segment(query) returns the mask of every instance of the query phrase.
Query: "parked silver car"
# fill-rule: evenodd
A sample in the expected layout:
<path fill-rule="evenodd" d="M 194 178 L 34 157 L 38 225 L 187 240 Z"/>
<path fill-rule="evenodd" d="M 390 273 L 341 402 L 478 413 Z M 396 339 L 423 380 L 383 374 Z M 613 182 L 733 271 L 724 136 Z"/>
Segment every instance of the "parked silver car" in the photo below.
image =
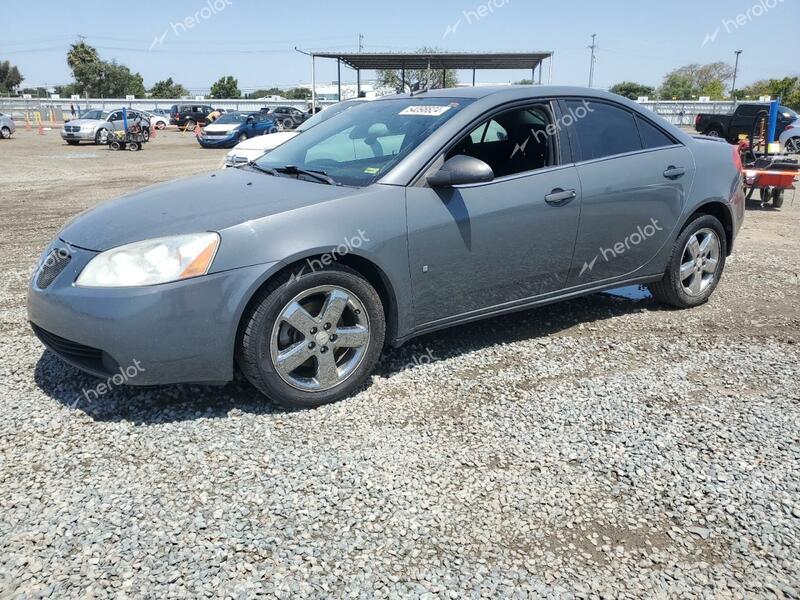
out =
<path fill-rule="evenodd" d="M 0 112 L 0 138 L 5 139 L 10 138 L 15 131 L 15 124 L 11 116 Z"/>
<path fill-rule="evenodd" d="M 109 131 L 121 131 L 123 127 L 123 109 L 118 109 L 107 113 L 100 110 L 89 110 L 79 119 L 72 120 L 66 123 L 60 132 L 62 139 L 71 145 L 76 145 L 83 141 L 99 144 L 106 144 Z M 144 132 L 145 140 L 149 139 L 151 123 L 146 114 L 133 110 L 127 110 L 127 117 L 129 124 L 141 118 L 141 124 Z"/>

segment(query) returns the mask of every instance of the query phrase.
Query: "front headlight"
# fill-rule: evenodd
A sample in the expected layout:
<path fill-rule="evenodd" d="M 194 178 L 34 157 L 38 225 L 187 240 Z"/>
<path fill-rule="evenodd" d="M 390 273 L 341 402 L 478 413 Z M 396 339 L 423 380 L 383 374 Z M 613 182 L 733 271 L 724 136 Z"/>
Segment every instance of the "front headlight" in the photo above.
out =
<path fill-rule="evenodd" d="M 129 244 L 103 252 L 91 260 L 83 269 L 76 281 L 76 286 L 87 287 L 134 287 L 161 284 L 203 275 L 208 272 L 220 243 L 220 236 L 216 233 L 208 232 L 147 240 Z"/>

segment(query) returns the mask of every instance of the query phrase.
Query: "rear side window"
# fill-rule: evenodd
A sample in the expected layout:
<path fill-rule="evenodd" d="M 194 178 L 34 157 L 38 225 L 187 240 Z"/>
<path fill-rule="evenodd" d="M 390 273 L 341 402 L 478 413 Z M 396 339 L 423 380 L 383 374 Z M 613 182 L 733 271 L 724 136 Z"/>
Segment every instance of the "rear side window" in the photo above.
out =
<path fill-rule="evenodd" d="M 737 112 L 737 116 L 756 116 L 761 110 L 765 110 L 765 107 L 757 105 L 745 105 L 740 106 Z"/>
<path fill-rule="evenodd" d="M 597 159 L 642 150 L 642 144 L 633 114 L 624 109 L 600 102 L 585 102 L 581 100 L 568 100 L 566 104 L 571 114 L 575 115 L 573 126 L 579 139 L 580 153 L 580 160 L 584 161 Z"/>
<path fill-rule="evenodd" d="M 653 149 L 671 146 L 676 143 L 661 130 L 643 118 L 637 116 L 636 119 L 644 148 L 647 149 Z"/>

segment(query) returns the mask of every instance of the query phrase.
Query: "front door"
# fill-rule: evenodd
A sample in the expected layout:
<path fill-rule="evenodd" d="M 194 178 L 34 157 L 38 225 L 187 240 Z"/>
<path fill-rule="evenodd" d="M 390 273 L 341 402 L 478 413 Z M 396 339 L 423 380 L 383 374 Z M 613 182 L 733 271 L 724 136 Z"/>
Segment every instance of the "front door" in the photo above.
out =
<path fill-rule="evenodd" d="M 479 158 L 491 166 L 496 179 L 488 183 L 450 188 L 410 187 L 407 191 L 410 267 L 417 327 L 493 307 L 498 307 L 558 290 L 564 286 L 570 268 L 580 212 L 580 183 L 574 166 L 560 164 L 558 133 L 547 127 L 554 120 L 548 103 L 538 103 L 500 113 L 483 123 L 440 158 L 440 163 L 459 153 Z"/>

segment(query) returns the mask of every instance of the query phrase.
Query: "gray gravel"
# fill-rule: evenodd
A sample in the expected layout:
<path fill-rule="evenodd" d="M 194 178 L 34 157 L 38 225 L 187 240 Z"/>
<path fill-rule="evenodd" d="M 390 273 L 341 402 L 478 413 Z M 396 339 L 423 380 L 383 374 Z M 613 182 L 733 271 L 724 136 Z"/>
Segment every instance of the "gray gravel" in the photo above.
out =
<path fill-rule="evenodd" d="M 370 385 L 350 400 L 314 411 L 285 412 L 269 404 L 241 379 L 222 389 L 194 386 L 113 390 L 92 404 L 75 400 L 98 383 L 45 353 L 24 324 L 24 285 L 12 279 L 0 297 L 0 398 L 0 597 L 77 597 L 480 598 L 800 598 L 800 386 L 798 382 L 800 207 L 788 205 L 782 212 L 751 210 L 746 232 L 712 303 L 690 312 L 662 310 L 650 300 L 600 295 L 431 335 L 385 355 Z M 4 268 L 22 270 L 54 231 L 55 223 L 43 225 L 35 211 L 27 215 L 5 194 L 0 210 L 13 214 L 14 252 L 1 256 Z M 79 199 L 68 190 L 63 213 L 76 212 Z"/>

